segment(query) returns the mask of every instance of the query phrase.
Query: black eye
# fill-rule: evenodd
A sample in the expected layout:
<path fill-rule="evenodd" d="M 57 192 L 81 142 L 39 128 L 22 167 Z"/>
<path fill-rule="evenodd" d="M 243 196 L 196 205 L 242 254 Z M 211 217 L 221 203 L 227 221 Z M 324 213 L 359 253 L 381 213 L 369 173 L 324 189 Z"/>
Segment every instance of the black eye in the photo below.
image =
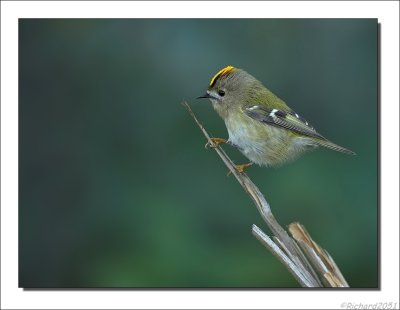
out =
<path fill-rule="evenodd" d="M 221 90 L 219 90 L 218 93 L 222 98 L 225 94 L 225 91 Z"/>

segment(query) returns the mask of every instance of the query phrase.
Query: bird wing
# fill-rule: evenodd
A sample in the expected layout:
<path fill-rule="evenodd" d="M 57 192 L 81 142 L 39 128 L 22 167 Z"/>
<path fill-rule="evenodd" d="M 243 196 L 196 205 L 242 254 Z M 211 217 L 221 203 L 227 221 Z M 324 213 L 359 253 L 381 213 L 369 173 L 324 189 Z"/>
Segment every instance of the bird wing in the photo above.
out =
<path fill-rule="evenodd" d="M 244 111 L 247 115 L 255 120 L 271 125 L 287 129 L 300 134 L 314 138 L 326 140 L 323 136 L 316 132 L 316 130 L 303 118 L 294 112 L 290 110 L 282 110 L 270 108 L 263 106 L 255 105 L 244 107 Z"/>

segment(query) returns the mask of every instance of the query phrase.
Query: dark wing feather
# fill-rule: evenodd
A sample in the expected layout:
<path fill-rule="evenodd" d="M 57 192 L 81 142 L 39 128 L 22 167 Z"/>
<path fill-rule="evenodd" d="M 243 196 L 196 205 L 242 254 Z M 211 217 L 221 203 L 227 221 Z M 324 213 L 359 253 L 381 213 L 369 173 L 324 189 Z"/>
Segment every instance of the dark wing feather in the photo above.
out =
<path fill-rule="evenodd" d="M 255 106 L 249 106 L 244 109 L 244 112 L 249 116 L 254 119 L 267 124 L 287 129 L 305 136 L 326 140 L 324 137 L 317 133 L 313 127 L 304 119 L 297 114 L 292 111 L 286 111 L 275 109 L 268 108 L 263 106 L 253 105 Z"/>

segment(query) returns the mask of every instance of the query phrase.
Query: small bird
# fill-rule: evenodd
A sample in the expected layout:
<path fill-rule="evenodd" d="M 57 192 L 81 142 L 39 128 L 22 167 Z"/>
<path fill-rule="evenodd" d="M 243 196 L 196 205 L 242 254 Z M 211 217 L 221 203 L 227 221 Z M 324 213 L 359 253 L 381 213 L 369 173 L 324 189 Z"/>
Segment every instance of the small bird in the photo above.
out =
<path fill-rule="evenodd" d="M 225 122 L 229 136 L 228 140 L 220 138 L 212 138 L 213 145 L 218 145 L 222 143 L 228 143 L 236 147 L 252 162 L 250 163 L 236 166 L 238 171 L 242 172 L 253 163 L 263 166 L 274 166 L 281 165 L 296 158 L 305 152 L 321 146 L 347 154 L 355 155 L 355 153 L 328 140 L 317 132 L 307 121 L 292 110 L 286 103 L 271 92 L 259 81 L 244 70 L 227 65 L 211 78 L 206 94 L 197 98 L 208 98 L 216 111 Z"/>

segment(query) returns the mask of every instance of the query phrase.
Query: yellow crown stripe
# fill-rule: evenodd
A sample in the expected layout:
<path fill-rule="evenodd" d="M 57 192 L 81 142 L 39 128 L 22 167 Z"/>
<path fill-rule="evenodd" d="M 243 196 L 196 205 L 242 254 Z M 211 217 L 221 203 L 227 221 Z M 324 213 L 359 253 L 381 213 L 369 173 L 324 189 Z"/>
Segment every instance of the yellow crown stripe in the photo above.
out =
<path fill-rule="evenodd" d="M 225 75 L 226 74 L 234 69 L 236 69 L 232 66 L 228 66 L 222 69 L 216 74 L 213 77 L 210 82 L 210 87 L 213 86 L 213 85 L 217 79 L 218 78 L 221 76 Z"/>

